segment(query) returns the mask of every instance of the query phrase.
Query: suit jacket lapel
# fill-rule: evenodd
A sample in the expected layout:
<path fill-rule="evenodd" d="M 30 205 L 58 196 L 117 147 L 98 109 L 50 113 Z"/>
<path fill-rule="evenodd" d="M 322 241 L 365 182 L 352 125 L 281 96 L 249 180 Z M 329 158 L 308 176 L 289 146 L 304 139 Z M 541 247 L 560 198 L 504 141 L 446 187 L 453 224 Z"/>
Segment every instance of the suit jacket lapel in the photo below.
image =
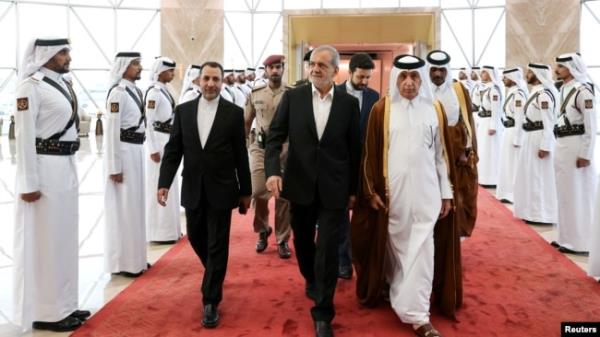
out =
<path fill-rule="evenodd" d="M 206 143 L 204 148 L 206 148 L 211 144 L 211 140 L 215 137 L 215 133 L 214 131 L 215 129 L 220 127 L 221 119 L 220 117 L 219 119 L 220 112 L 223 108 L 224 109 L 222 96 L 215 99 L 219 99 L 218 104 L 213 123 L 209 132 Z"/>
<path fill-rule="evenodd" d="M 193 101 L 192 100 L 192 104 L 190 108 L 192 110 L 190 114 L 189 115 L 191 119 L 188 123 L 192 133 L 194 135 L 193 139 L 195 139 L 197 143 L 192 145 L 192 148 L 199 148 L 203 150 L 200 138 L 198 127 L 198 112 L 199 102 L 200 96 Z"/>
<path fill-rule="evenodd" d="M 309 123 L 310 130 L 314 137 L 318 139 L 318 134 L 317 132 L 315 116 L 313 104 L 312 85 L 313 84 L 308 84 L 310 85 L 306 85 L 305 93 L 307 98 L 308 106 L 308 112 L 307 117 L 309 120 L 308 125 Z"/>

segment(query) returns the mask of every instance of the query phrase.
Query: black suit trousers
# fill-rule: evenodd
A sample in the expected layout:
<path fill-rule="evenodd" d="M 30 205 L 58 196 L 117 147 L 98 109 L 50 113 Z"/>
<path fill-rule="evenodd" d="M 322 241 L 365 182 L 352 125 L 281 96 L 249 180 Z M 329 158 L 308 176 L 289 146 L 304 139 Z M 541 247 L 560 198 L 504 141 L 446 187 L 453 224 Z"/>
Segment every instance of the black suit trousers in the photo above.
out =
<path fill-rule="evenodd" d="M 226 273 L 228 260 L 231 219 L 231 209 L 214 209 L 209 203 L 203 190 L 201 200 L 197 208 L 191 209 L 186 209 L 187 231 L 188 238 L 192 247 L 197 255 L 200 259 L 205 269 L 201 289 L 203 297 L 203 305 L 210 304 L 218 305 L 222 299 L 223 295 L 223 284 Z"/>
<path fill-rule="evenodd" d="M 291 224 L 294 235 L 294 245 L 300 270 L 307 283 L 314 283 L 316 287 L 316 295 L 315 306 L 310 310 L 314 321 L 332 321 L 335 315 L 333 301 L 338 275 L 338 243 L 340 235 L 339 228 L 345 214 L 345 209 L 325 209 L 320 201 L 317 193 L 313 202 L 309 205 L 302 205 L 291 202 Z"/>

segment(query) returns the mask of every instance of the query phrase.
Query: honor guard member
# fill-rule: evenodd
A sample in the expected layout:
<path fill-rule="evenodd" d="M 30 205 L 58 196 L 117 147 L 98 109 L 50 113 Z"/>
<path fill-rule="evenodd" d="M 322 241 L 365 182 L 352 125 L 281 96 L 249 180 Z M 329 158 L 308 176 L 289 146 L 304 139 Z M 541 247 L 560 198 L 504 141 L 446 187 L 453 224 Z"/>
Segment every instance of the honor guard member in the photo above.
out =
<path fill-rule="evenodd" d="M 199 85 L 200 81 L 200 66 L 192 64 L 187 67 L 181 89 L 181 94 L 178 103 L 181 104 L 185 102 L 193 100 L 201 95 L 202 91 Z"/>
<path fill-rule="evenodd" d="M 158 184 L 160 165 L 165 146 L 169 139 L 174 115 L 175 101 L 166 85 L 173 80 L 176 63 L 167 57 L 160 57 L 155 60 L 151 74 L 151 84 L 146 94 L 145 102 L 147 123 L 145 144 L 146 150 L 146 219 L 147 241 L 168 244 L 174 243 L 181 237 L 179 206 L 179 186 L 178 177 L 175 177 L 170 189 L 174 193 L 163 208 L 156 201 L 156 192 Z"/>
<path fill-rule="evenodd" d="M 245 85 L 250 91 L 251 92 L 254 86 L 254 84 L 256 77 L 256 70 L 255 68 L 247 67 L 245 73 L 245 79 L 246 77 Z"/>
<path fill-rule="evenodd" d="M 264 166 L 265 143 L 268 131 L 283 93 L 290 88 L 281 81 L 285 67 L 284 55 L 271 55 L 264 60 L 268 81 L 267 85 L 255 88 L 252 92 L 245 109 L 245 119 L 246 135 L 249 135 L 253 119 L 255 123 L 255 136 L 249 148 L 251 159 L 251 175 L 255 210 L 254 225 L 254 231 L 259 234 L 256 246 L 256 252 L 261 253 L 268 247 L 268 238 L 272 232 L 272 228 L 268 225 L 269 213 L 268 202 L 272 195 L 267 189 L 265 184 L 266 180 Z M 283 259 L 289 258 L 291 254 L 288 244 L 291 232 L 289 210 L 289 202 L 281 197 L 275 200 L 275 231 L 279 257 Z M 281 154 L 281 166 L 283 170 L 287 156 L 287 143 Z"/>
<path fill-rule="evenodd" d="M 439 220 L 436 226 L 440 229 L 434 237 L 438 250 L 446 243 L 440 242 L 437 238 L 444 235 L 443 231 L 454 228 L 462 237 L 471 235 L 475 225 L 477 214 L 478 177 L 477 172 L 477 142 L 475 134 L 476 129 L 473 121 L 472 106 L 466 87 L 459 82 L 453 82 L 450 64 L 451 58 L 449 54 L 440 50 L 433 50 L 427 56 L 427 61 L 429 65 L 428 75 L 433 93 L 433 97 L 441 103 L 446 114 L 448 127 L 447 136 L 449 142 L 448 146 L 451 150 L 448 154 L 448 169 L 455 173 L 450 177 L 453 188 L 454 208 L 448 217 Z"/>
<path fill-rule="evenodd" d="M 528 93 L 527 83 L 523 80 L 523 72 L 520 67 L 506 69 L 503 73 L 503 82 L 507 89 L 506 97 L 502 109 L 503 114 L 501 118 L 504 128 L 504 132 L 500 152 L 500 167 L 497 187 L 496 192 L 496 198 L 501 201 L 507 203 L 512 203 L 514 199 L 513 195 L 516 163 L 520 150 L 517 140 L 518 135 L 522 129 L 517 126 L 522 124 L 524 102 L 526 101 Z"/>
<path fill-rule="evenodd" d="M 480 89 L 481 91 L 480 69 L 482 69 L 478 66 L 472 66 L 470 76 L 472 81 L 471 94 L 471 100 L 474 107 L 473 109 L 474 115 L 476 122 L 478 121 L 478 115 L 477 113 L 481 104 Z"/>
<path fill-rule="evenodd" d="M 460 70 L 458 74 L 458 81 L 462 83 L 468 91 L 469 93 L 469 98 L 471 98 L 472 97 L 473 87 L 475 83 L 471 78 L 471 75 L 472 71 L 470 67 L 462 67 L 464 68 L 460 68 Z"/>
<path fill-rule="evenodd" d="M 236 81 L 235 85 L 243 94 L 246 99 L 249 97 L 252 89 L 246 85 L 246 79 L 245 70 L 243 69 L 237 69 L 239 70 L 235 70 L 235 77 Z M 244 100 L 244 107 L 246 102 Z"/>
<path fill-rule="evenodd" d="M 245 103 L 246 99 L 244 95 L 236 85 L 235 75 L 235 71 L 232 69 L 225 69 L 221 94 L 224 98 L 242 108 L 245 108 Z"/>
<path fill-rule="evenodd" d="M 531 87 L 531 91 L 527 100 L 523 105 L 523 117 L 516 126 L 521 129 L 517 134 L 516 141 L 520 148 L 516 169 L 514 187 L 514 216 L 530 223 L 550 225 L 558 221 L 558 211 L 554 164 L 555 148 L 554 126 L 556 122 L 556 112 L 559 107 L 557 99 L 558 93 L 554 85 L 551 68 L 547 65 L 530 63 L 527 75 L 527 82 Z"/>
<path fill-rule="evenodd" d="M 479 184 L 484 187 L 496 187 L 499 175 L 499 158 L 501 141 L 504 128 L 501 121 L 504 89 L 504 86 L 495 68 L 491 66 L 483 66 L 481 73 L 481 78 L 482 82 L 479 89 L 479 100 L 481 103 L 478 114 L 479 118 L 479 122 L 477 128 L 477 137 L 479 153 L 478 172 Z"/>
<path fill-rule="evenodd" d="M 30 328 L 57 331 L 74 331 L 89 316 L 90 311 L 78 311 L 78 182 L 75 153 L 79 147 L 77 132 L 77 98 L 71 86 L 64 81 L 62 75 L 70 71 L 70 42 L 66 39 L 38 39 L 30 42 L 25 52 L 19 78 L 15 116 L 16 124 L 16 152 L 17 158 L 15 227 L 14 246 L 14 285 L 15 321 L 24 329 Z"/>
<path fill-rule="evenodd" d="M 564 80 L 560 92 L 561 102 L 555 133 L 557 138 L 556 145 L 555 167 L 558 201 L 560 208 L 558 222 L 558 237 L 555 245 L 559 245 L 559 250 L 566 253 L 585 254 L 589 253 L 597 178 L 594 165 L 594 149 L 596 141 L 597 125 L 597 113 L 595 107 L 594 89 L 589 80 L 586 67 L 580 55 L 573 52 L 556 57 L 557 66 L 555 71 L 559 79 Z"/>
<path fill-rule="evenodd" d="M 134 83 L 140 79 L 142 68 L 140 63 L 141 55 L 136 52 L 121 52 L 117 54 L 110 73 L 111 88 L 108 95 L 107 104 L 106 133 L 104 137 L 106 150 L 105 159 L 106 180 L 105 201 L 106 241 L 105 256 L 106 268 L 108 272 L 129 277 L 137 277 L 147 269 L 147 261 L 145 219 L 145 200 L 144 151 L 143 147 L 146 125 L 142 92 Z"/>
<path fill-rule="evenodd" d="M 261 65 L 262 66 L 259 66 L 256 72 L 256 78 L 254 82 L 253 83 L 253 87 L 259 87 L 267 84 L 268 82 L 267 78 L 266 77 L 265 67 Z"/>

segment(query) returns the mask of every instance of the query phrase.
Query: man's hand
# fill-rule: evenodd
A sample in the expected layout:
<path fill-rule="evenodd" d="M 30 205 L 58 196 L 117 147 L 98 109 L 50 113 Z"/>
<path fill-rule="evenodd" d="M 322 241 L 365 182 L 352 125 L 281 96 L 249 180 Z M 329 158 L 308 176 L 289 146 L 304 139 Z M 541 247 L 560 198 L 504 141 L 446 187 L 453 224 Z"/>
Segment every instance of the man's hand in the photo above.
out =
<path fill-rule="evenodd" d="M 166 206 L 166 205 L 168 198 L 169 189 L 167 188 L 160 188 L 157 193 L 157 199 L 158 203 L 162 206 Z"/>
<path fill-rule="evenodd" d="M 349 197 L 348 206 L 347 206 L 349 210 L 353 209 L 356 202 L 356 196 L 354 195 L 350 195 Z"/>
<path fill-rule="evenodd" d="M 117 174 L 114 174 L 109 176 L 110 180 L 114 183 L 119 184 L 123 182 L 123 174 L 121 173 Z"/>
<path fill-rule="evenodd" d="M 373 195 L 369 201 L 370 206 L 375 210 L 384 209 L 386 208 L 385 204 L 383 203 L 381 199 L 377 194 L 373 194 Z"/>
<path fill-rule="evenodd" d="M 29 193 L 24 193 L 20 196 L 22 200 L 28 203 L 31 203 L 36 201 L 40 199 L 41 197 L 41 193 L 40 191 L 37 191 Z"/>
<path fill-rule="evenodd" d="M 442 199 L 442 206 L 439 214 L 439 219 L 442 219 L 446 217 L 449 213 L 452 208 L 452 199 Z"/>
<path fill-rule="evenodd" d="M 242 196 L 240 197 L 239 198 L 239 210 L 240 214 L 246 214 L 247 210 L 250 208 L 251 202 L 251 196 Z"/>
<path fill-rule="evenodd" d="M 589 166 L 591 164 L 590 160 L 585 159 L 581 158 L 577 158 L 576 165 L 577 168 L 583 168 Z"/>
<path fill-rule="evenodd" d="M 489 135 L 491 136 L 496 134 L 496 130 L 494 129 L 488 129 L 488 135 Z"/>
<path fill-rule="evenodd" d="M 538 151 L 538 157 L 541 159 L 543 159 L 547 157 L 548 156 L 550 152 L 549 151 L 539 150 Z"/>
<path fill-rule="evenodd" d="M 268 178 L 266 182 L 266 187 L 269 192 L 271 192 L 276 199 L 279 198 L 280 193 L 282 189 L 282 178 L 279 176 L 276 175 L 268 177 Z"/>
<path fill-rule="evenodd" d="M 154 153 L 150 155 L 151 160 L 155 162 L 155 163 L 159 163 L 161 159 L 160 153 L 158 152 L 156 153 Z"/>

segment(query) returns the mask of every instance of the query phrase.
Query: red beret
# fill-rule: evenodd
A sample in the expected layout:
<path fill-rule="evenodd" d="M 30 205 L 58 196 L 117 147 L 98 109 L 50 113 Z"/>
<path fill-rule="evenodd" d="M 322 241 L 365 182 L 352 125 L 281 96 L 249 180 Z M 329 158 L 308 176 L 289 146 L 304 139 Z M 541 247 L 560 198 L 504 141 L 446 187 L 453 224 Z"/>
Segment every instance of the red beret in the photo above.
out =
<path fill-rule="evenodd" d="M 269 66 L 276 63 L 284 63 L 285 57 L 284 55 L 280 55 L 274 54 L 275 55 L 271 55 L 266 58 L 263 63 L 264 66 Z"/>

